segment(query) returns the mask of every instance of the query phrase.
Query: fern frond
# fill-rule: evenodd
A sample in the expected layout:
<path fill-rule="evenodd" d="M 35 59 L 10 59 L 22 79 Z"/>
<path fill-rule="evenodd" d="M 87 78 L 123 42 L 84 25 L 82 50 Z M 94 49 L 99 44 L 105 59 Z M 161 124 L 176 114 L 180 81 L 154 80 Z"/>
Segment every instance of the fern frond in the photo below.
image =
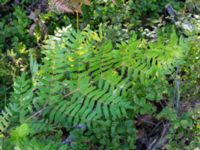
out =
<path fill-rule="evenodd" d="M 92 122 L 100 119 L 113 120 L 123 117 L 127 117 L 126 111 L 131 108 L 131 103 L 127 99 L 128 92 L 132 89 L 136 81 L 147 84 L 150 80 L 154 80 L 159 77 L 164 78 L 165 75 L 170 73 L 175 67 L 178 59 L 182 57 L 184 52 L 182 46 L 172 47 L 171 42 L 177 42 L 177 38 L 165 44 L 161 41 L 149 44 L 146 48 L 140 48 L 141 41 L 134 37 L 127 43 L 123 43 L 119 44 L 118 48 L 114 50 L 110 41 L 103 42 L 102 38 L 92 31 L 88 29 L 81 32 L 77 32 L 70 27 L 57 32 L 55 37 L 50 38 L 51 51 L 47 51 L 45 60 L 50 64 L 48 65 L 43 64 L 44 70 L 49 68 L 53 72 L 44 71 L 48 74 L 42 76 L 49 74 L 48 80 L 52 77 L 54 81 L 52 85 L 50 89 L 46 90 L 44 88 L 40 91 L 48 91 L 53 88 L 52 86 L 60 87 L 52 93 L 45 94 L 46 96 L 50 96 L 50 98 L 44 98 L 50 100 L 53 95 L 57 96 L 55 98 L 59 104 L 54 107 L 51 107 L 50 117 L 50 121 L 63 122 L 67 117 L 69 122 L 75 125 L 81 123 L 88 123 L 88 125 Z M 67 89 L 68 93 L 73 93 L 68 97 L 63 99 L 58 93 L 64 89 Z M 67 75 L 66 80 L 64 75 L 63 70 L 65 70 Z M 61 55 L 57 59 L 56 57 L 61 51 Z M 59 73 L 62 78 L 56 78 Z M 177 52 L 173 53 L 175 48 Z M 62 85 L 63 82 L 66 85 Z"/>
<path fill-rule="evenodd" d="M 130 104 L 127 100 L 111 90 L 109 91 L 110 90 L 106 87 L 109 87 L 109 83 L 103 82 L 105 83 L 98 83 L 100 84 L 104 84 L 104 86 L 100 88 L 96 86 L 92 86 L 89 82 L 89 78 L 81 78 L 79 82 L 75 83 L 74 82 L 66 81 L 70 91 L 76 91 L 74 90 L 79 89 L 71 96 L 70 100 L 65 101 L 61 102 L 58 106 L 51 111 L 51 120 L 58 118 L 62 120 L 66 118 L 70 118 L 74 125 L 87 123 L 89 127 L 91 123 L 91 122 L 99 119 L 114 120 L 118 118 L 127 117 L 126 111 L 127 109 L 131 109 Z"/>
<path fill-rule="evenodd" d="M 3 132 L 9 127 L 10 123 L 10 119 L 13 115 L 9 108 L 7 107 L 3 108 L 6 109 L 2 111 L 0 117 L 0 132 Z"/>
<path fill-rule="evenodd" d="M 27 80 L 25 74 L 23 74 L 15 80 L 14 87 L 14 91 L 11 96 L 10 101 L 11 103 L 7 106 L 5 108 L 2 112 L 0 118 L 0 129 L 2 132 L 6 130 L 10 125 L 10 123 L 20 122 L 24 122 L 26 118 L 27 115 L 31 112 L 32 112 L 32 106 L 31 102 L 33 97 L 33 93 L 30 80 Z"/>
<path fill-rule="evenodd" d="M 179 45 L 177 36 L 173 34 L 171 38 L 166 44 L 160 39 L 156 42 L 148 44 L 147 48 L 140 48 L 140 44 L 141 42 L 134 37 L 127 43 L 123 43 L 118 46 L 118 51 L 117 49 L 114 53 L 113 51 L 116 60 L 117 58 L 117 62 L 114 68 L 118 70 L 120 69 L 121 74 L 127 73 L 124 76 L 131 78 L 136 81 L 139 79 L 142 83 L 147 83 L 150 78 L 153 79 L 160 77 L 160 78 L 164 78 L 165 75 L 170 74 L 174 70 L 177 65 L 177 62 L 179 62 L 179 60 L 183 60 L 183 56 L 185 52 L 187 49 L 185 42 L 183 40 Z"/>

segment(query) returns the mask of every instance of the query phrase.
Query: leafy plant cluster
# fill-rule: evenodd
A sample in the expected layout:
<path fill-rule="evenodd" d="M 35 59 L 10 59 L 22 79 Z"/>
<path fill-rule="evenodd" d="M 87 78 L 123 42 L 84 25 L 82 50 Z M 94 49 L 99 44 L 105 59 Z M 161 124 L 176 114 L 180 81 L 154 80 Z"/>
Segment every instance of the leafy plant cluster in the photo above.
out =
<path fill-rule="evenodd" d="M 9 85 L 10 87 L 12 83 L 12 79 L 15 75 L 19 74 L 19 71 L 26 70 L 28 62 L 27 57 L 28 52 L 27 49 L 28 49 L 35 46 L 36 42 L 35 38 L 30 35 L 29 36 L 28 26 L 30 25 L 31 21 L 29 20 L 25 11 L 22 7 L 15 5 L 11 7 L 7 5 L 2 5 L 2 3 L 4 4 L 6 3 L 1 2 L 1 7 L 0 5 L 1 10 L 0 15 L 1 15 L 0 26 L 0 31 L 1 29 L 0 36 L 0 84 L 2 85 L 0 89 L 1 91 L 0 95 L 1 99 L 4 99 L 7 94 L 9 90 Z"/>
<path fill-rule="evenodd" d="M 163 1 L 161 0 L 151 0 L 153 1 L 145 0 L 137 0 L 133 1 L 129 0 L 115 0 L 115 4 L 114 2 L 110 0 L 104 1 L 100 0 L 96 0 L 91 2 L 91 7 L 85 7 L 83 10 L 83 15 L 80 21 L 80 26 L 84 28 L 86 24 L 90 24 L 92 28 L 96 29 L 99 23 L 102 23 L 107 34 L 108 38 L 112 38 L 113 43 L 118 42 L 129 39 L 133 34 L 133 30 L 136 31 L 150 26 L 154 26 L 157 22 L 158 18 L 163 18 L 166 14 L 165 5 L 170 4 L 176 8 L 174 9 L 179 9 L 183 7 L 183 3 L 181 1 L 175 2 L 172 0 Z"/>
<path fill-rule="evenodd" d="M 44 149 L 74 150 L 103 149 L 127 149 L 153 148 L 180 149 L 184 148 L 188 150 L 198 148 L 200 143 L 199 104 L 197 100 L 199 96 L 200 73 L 199 32 L 199 22 L 198 15 L 179 18 L 181 22 L 176 22 L 173 30 L 168 25 L 153 40 L 141 39 L 141 28 L 147 28 L 151 30 L 158 20 L 165 12 L 165 4 L 171 4 L 177 11 L 185 5 L 185 10 L 191 12 L 197 3 L 189 0 L 186 2 L 169 0 L 165 1 L 157 0 L 150 1 L 146 0 L 125 1 L 121 0 L 109 1 L 91 0 L 90 6 L 75 5 L 79 1 L 66 1 L 74 6 L 71 10 L 82 7 L 76 14 L 60 14 L 54 10 L 42 9 L 43 3 L 39 1 L 25 0 L 18 2 L 13 2 L 9 0 L 2 0 L 0 4 L 1 12 L 0 31 L 0 94 L 2 110 L 0 116 L 0 149 L 10 150 L 15 149 L 23 150 Z M 150 140 L 140 145 L 137 144 L 144 131 L 143 125 L 146 120 L 141 125 L 139 117 L 150 116 L 154 119 L 146 122 L 154 125 L 152 131 L 157 130 L 160 135 L 158 139 L 149 134 L 145 136 Z M 159 131 L 160 121 L 167 133 L 163 134 Z M 151 140 L 155 138 L 156 145 L 151 145 Z M 57 27 L 61 28 L 54 33 Z M 15 83 L 11 86 L 13 79 Z M 30 4 L 36 7 L 29 7 Z M 181 33 L 186 37 L 180 36 Z"/>
<path fill-rule="evenodd" d="M 2 32 L 0 34 L 0 43 L 1 65 L 0 73 L 1 71 L 0 83 L 9 87 L 12 83 L 12 78 L 19 73 L 20 70 L 26 70 L 28 62 L 27 55 L 28 49 L 33 48 L 37 52 L 40 47 L 41 43 L 45 38 L 47 34 L 53 34 L 55 29 L 58 27 L 65 26 L 71 24 L 75 27 L 76 25 L 76 19 L 75 15 L 60 14 L 56 12 L 50 8 L 47 9 L 48 1 L 41 1 L 26 0 L 13 2 L 9 0 L 2 0 L 0 3 L 1 12 L 0 13 L 1 19 L 0 24 L 0 28 Z M 88 23 L 93 30 L 97 29 L 99 24 L 103 23 L 104 30 L 106 31 L 108 38 L 113 38 L 112 42 L 127 40 L 133 33 L 132 30 L 139 26 L 141 23 L 146 25 L 150 23 L 153 19 L 149 19 L 151 18 L 155 18 L 161 14 L 164 10 L 164 6 L 169 3 L 173 3 L 173 1 L 171 0 L 165 2 L 161 1 L 147 1 L 147 0 L 132 2 L 131 1 L 117 0 L 114 4 L 112 0 L 108 1 L 91 1 L 90 6 L 82 6 L 82 14 L 79 15 L 79 25 L 80 29 L 84 29 Z M 1 97 L 5 97 L 9 91 L 9 90 L 4 87 L 2 91 L 7 91 L 6 93 L 2 92 Z M 177 3 L 173 6 L 179 7 L 181 3 Z M 149 21 L 140 21 L 144 18 Z M 149 18 L 148 13 L 152 14 Z M 53 1 L 49 1 L 50 5 Z M 6 84 L 4 80 L 6 76 Z"/>
<path fill-rule="evenodd" d="M 177 116 L 176 112 L 172 109 L 170 107 L 166 107 L 157 117 L 159 118 L 163 118 L 168 119 L 171 123 L 170 132 L 169 130 L 168 139 L 169 139 L 168 143 L 166 147 L 170 150 L 174 149 L 178 150 L 183 148 L 188 150 L 196 148 L 200 147 L 199 146 L 199 140 L 200 135 L 199 124 L 199 108 L 197 108 L 191 111 L 185 112 L 180 116 Z"/>
<path fill-rule="evenodd" d="M 14 87 L 14 91 L 10 99 L 10 104 L 2 111 L 1 124 L 0 123 L 3 148 L 11 149 L 15 147 L 19 149 L 38 149 L 42 147 L 56 149 L 89 149 L 93 147 L 97 147 L 101 149 L 135 149 L 136 132 L 134 128 L 134 119 L 137 115 L 146 114 L 156 114 L 157 108 L 152 104 L 161 101 L 163 96 L 169 94 L 166 90 L 168 84 L 165 76 L 173 73 L 176 66 L 184 64 L 184 55 L 188 50 L 187 42 L 180 39 L 179 45 L 176 34 L 172 35 L 169 41 L 166 44 L 161 37 L 156 43 L 145 43 L 149 46 L 143 45 L 141 40 L 137 40 L 136 36 L 130 39 L 128 43 L 124 42 L 119 44 L 114 48 L 111 41 L 107 40 L 103 35 L 103 31 L 100 29 L 98 34 L 88 28 L 77 32 L 70 26 L 58 31 L 54 36 L 50 36 L 45 43 L 43 51 L 44 57 L 38 71 L 38 65 L 34 59 L 31 64 L 32 79 L 27 79 L 25 74 L 17 78 Z"/>

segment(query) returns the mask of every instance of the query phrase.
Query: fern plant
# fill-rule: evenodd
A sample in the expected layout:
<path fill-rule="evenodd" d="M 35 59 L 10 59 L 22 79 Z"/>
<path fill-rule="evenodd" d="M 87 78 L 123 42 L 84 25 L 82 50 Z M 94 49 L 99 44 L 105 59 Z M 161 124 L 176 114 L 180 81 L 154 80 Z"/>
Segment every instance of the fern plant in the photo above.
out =
<path fill-rule="evenodd" d="M 45 145 L 45 138 L 49 137 L 51 142 L 61 147 L 66 144 L 69 149 L 80 149 L 76 147 L 86 143 L 101 144 L 100 148 L 117 149 L 114 145 L 118 145 L 118 147 L 132 149 L 134 148 L 135 134 L 135 130 L 128 130 L 134 126 L 134 122 L 129 120 L 137 115 L 137 109 L 142 107 L 145 111 L 142 113 L 146 113 L 151 110 L 146 107 L 152 108 L 148 101 L 161 100 L 164 89 L 159 91 L 161 96 L 157 97 L 156 93 L 151 95 L 151 91 L 146 90 L 146 93 L 140 93 L 147 87 L 158 88 L 154 83 L 161 83 L 161 86 L 166 85 L 166 81 L 165 76 L 173 73 L 177 65 L 183 64 L 184 54 L 187 50 L 187 43 L 181 39 L 178 45 L 178 39 L 174 33 L 165 44 L 161 38 L 155 43 L 138 40 L 135 36 L 126 43 L 124 42 L 117 45 L 117 48 L 113 48 L 112 42 L 104 38 L 102 31 L 100 27 L 99 33 L 92 31 L 88 27 L 81 31 L 76 31 L 70 26 L 57 31 L 56 36 L 50 36 L 44 45 L 43 53 L 44 57 L 42 62 L 39 66 L 38 72 L 34 72 L 34 82 L 31 86 L 30 80 L 25 80 L 25 74 L 17 79 L 14 88 L 13 96 L 11 98 L 11 106 L 5 108 L 6 112 L 2 112 L 2 114 L 0 126 L 4 136 L 10 135 L 10 138 L 5 138 L 7 145 L 9 140 L 13 141 L 14 145 L 24 150 L 28 139 L 29 140 L 36 145 Z M 75 143 L 80 143 L 74 146 L 73 142 L 65 132 L 73 133 L 77 129 L 79 137 L 83 136 L 83 140 Z M 90 145 L 86 144 L 86 149 L 91 148 Z M 87 139 L 88 135 L 94 139 Z M 24 134 L 19 134 L 22 130 Z M 39 141 L 34 140 L 39 137 Z M 82 133 L 80 129 L 85 130 Z"/>
<path fill-rule="evenodd" d="M 2 111 L 2 114 L 0 124 L 0 128 L 1 132 L 3 132 L 11 125 L 9 125 L 10 123 L 9 122 L 13 123 L 17 120 L 21 123 L 23 123 L 26 118 L 26 116 L 32 112 L 32 108 L 31 104 L 33 96 L 33 94 L 31 88 L 30 80 L 26 80 L 25 78 L 25 74 L 23 74 L 21 78 L 20 76 L 16 81 L 14 85 L 14 91 L 11 98 L 10 99 L 11 103 L 6 107 L 5 106 L 5 110 Z"/>

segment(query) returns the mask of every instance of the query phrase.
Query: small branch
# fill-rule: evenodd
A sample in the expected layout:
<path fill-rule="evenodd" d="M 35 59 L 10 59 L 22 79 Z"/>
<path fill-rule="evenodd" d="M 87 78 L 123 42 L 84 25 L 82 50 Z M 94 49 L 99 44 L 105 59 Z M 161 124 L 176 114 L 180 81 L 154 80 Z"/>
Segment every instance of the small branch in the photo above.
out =
<path fill-rule="evenodd" d="M 155 136 L 156 137 L 151 138 L 148 144 L 146 149 L 149 150 L 153 150 L 162 149 L 162 147 L 166 144 L 168 140 L 166 136 L 168 134 L 170 125 L 169 124 L 168 122 L 167 124 L 163 124 L 162 131 Z"/>
<path fill-rule="evenodd" d="M 80 89 L 78 87 L 77 89 L 63 96 L 63 98 L 65 98 L 75 93 L 76 91 L 77 93 Z"/>
<path fill-rule="evenodd" d="M 158 124 L 154 124 L 156 123 L 140 118 L 142 119 L 139 119 L 139 120 L 152 125 L 156 126 Z"/>
<path fill-rule="evenodd" d="M 174 80 L 175 84 L 174 97 L 174 102 L 175 108 L 178 114 L 179 111 L 180 103 L 180 81 L 178 73 L 179 75 L 179 68 L 177 67 L 176 71 L 175 82 Z"/>
<path fill-rule="evenodd" d="M 77 10 L 75 11 L 76 13 L 76 26 L 78 32 L 79 29 L 79 15 Z"/>
<path fill-rule="evenodd" d="M 24 121 L 27 121 L 38 115 L 42 115 L 40 114 L 47 108 L 45 107 L 36 112 L 28 118 Z"/>

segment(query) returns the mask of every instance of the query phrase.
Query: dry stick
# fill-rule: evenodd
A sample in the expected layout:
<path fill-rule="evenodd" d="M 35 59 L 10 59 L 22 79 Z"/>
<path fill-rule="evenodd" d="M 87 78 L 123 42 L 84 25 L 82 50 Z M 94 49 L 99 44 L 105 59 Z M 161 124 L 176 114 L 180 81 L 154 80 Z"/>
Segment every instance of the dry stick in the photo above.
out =
<path fill-rule="evenodd" d="M 79 15 L 77 10 L 75 10 L 76 14 L 76 26 L 78 32 L 79 29 Z"/>
<path fill-rule="evenodd" d="M 74 93 L 79 91 L 80 89 L 78 87 L 77 89 L 63 96 L 63 98 L 65 98 L 71 95 L 71 94 L 75 94 Z"/>
<path fill-rule="evenodd" d="M 175 108 L 178 114 L 179 111 L 180 101 L 180 81 L 178 73 L 179 73 L 179 69 L 178 66 L 176 70 L 175 83 L 175 95 L 174 100 L 175 104 Z"/>
<path fill-rule="evenodd" d="M 27 121 L 38 115 L 39 115 L 47 108 L 45 107 L 41 109 L 35 113 L 25 120 L 26 121 Z"/>
<path fill-rule="evenodd" d="M 163 128 L 160 134 L 160 135 L 155 136 L 155 138 L 151 141 L 150 142 L 147 146 L 147 148 L 145 149 L 149 150 L 153 150 L 162 149 L 160 148 L 166 144 L 168 140 L 166 136 L 168 134 L 169 130 L 169 123 L 166 124 L 163 124 Z"/>
<path fill-rule="evenodd" d="M 137 119 L 139 120 L 152 125 L 156 126 L 157 124 L 154 123 L 154 122 L 146 120 L 141 118 L 142 119 Z"/>

